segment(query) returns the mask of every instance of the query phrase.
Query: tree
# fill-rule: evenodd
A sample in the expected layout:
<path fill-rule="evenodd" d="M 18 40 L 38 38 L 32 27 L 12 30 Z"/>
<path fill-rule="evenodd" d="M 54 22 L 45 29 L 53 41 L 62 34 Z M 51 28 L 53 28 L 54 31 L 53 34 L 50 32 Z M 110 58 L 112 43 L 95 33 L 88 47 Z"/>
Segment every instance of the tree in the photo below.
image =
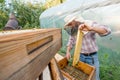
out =
<path fill-rule="evenodd" d="M 13 1 L 12 4 L 14 8 L 13 11 L 16 15 L 16 17 L 19 23 L 19 25 L 23 27 L 23 29 L 28 28 L 26 29 L 31 28 L 40 28 L 40 24 L 39 17 L 41 13 L 45 10 L 44 6 L 39 5 L 37 4 L 38 5 L 26 4 L 15 1 Z M 9 17 L 10 9 L 5 7 L 5 4 L 1 4 L 0 7 L 0 30 L 2 30 L 6 23 Z"/>
<path fill-rule="evenodd" d="M 4 1 L 5 0 L 0 0 L 0 3 L 3 3 Z"/>

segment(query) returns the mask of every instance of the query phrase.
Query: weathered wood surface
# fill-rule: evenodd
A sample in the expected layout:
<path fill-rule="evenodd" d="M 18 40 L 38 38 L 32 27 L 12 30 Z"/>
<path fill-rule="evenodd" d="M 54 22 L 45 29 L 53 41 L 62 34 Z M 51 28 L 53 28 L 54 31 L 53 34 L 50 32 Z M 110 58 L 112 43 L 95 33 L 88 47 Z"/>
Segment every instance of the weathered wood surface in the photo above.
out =
<path fill-rule="evenodd" d="M 59 66 L 58 66 L 56 61 L 54 57 L 50 62 L 49 64 L 52 77 L 52 80 L 64 80 L 63 76 L 59 68 Z"/>
<path fill-rule="evenodd" d="M 61 45 L 61 29 L 38 29 L 34 30 L 26 30 L 7 32 L 1 32 L 0 35 L 0 80 L 34 80 L 38 77 L 39 77 L 42 72 L 47 65 L 54 56 L 56 52 L 60 49 Z"/>

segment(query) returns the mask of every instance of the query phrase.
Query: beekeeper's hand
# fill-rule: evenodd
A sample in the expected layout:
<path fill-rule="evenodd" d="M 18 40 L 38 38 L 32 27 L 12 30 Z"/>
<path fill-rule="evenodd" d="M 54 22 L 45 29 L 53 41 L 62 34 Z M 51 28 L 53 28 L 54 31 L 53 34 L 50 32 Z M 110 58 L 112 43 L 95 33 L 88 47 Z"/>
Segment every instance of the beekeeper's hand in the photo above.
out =
<path fill-rule="evenodd" d="M 72 57 L 71 56 L 70 52 L 67 52 L 66 55 L 67 60 L 68 60 Z"/>
<path fill-rule="evenodd" d="M 83 31 L 91 31 L 93 27 L 92 26 L 93 22 L 89 20 L 85 20 L 85 22 L 83 24 L 79 25 L 79 29 Z"/>

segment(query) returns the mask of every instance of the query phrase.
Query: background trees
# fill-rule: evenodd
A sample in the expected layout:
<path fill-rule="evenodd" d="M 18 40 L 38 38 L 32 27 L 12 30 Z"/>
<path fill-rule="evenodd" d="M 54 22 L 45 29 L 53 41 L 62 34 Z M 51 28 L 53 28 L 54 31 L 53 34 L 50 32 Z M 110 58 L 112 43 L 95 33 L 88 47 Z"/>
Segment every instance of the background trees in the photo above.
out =
<path fill-rule="evenodd" d="M 39 17 L 42 12 L 48 8 L 52 7 L 53 6 L 57 5 L 63 2 L 64 1 L 66 0 L 57 0 L 51 1 L 53 0 L 48 0 L 43 4 L 44 3 L 39 3 L 33 4 L 30 2 L 24 3 L 24 1 L 16 0 L 12 0 L 12 3 L 10 5 L 13 7 L 7 7 L 7 5 L 5 5 L 5 0 L 0 0 L 0 30 L 2 30 L 2 29 L 5 25 L 8 20 L 10 12 L 11 12 L 11 10 L 14 12 L 19 22 L 19 25 L 23 27 L 23 29 L 34 28 L 40 28 L 40 24 Z M 9 8 L 14 8 L 12 9 Z"/>

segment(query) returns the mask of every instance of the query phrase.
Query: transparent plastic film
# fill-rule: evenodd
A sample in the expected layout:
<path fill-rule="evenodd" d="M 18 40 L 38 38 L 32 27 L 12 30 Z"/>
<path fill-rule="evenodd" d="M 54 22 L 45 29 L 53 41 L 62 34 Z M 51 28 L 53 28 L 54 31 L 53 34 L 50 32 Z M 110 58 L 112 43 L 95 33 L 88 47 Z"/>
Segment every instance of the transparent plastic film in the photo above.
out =
<path fill-rule="evenodd" d="M 103 45 L 106 47 L 112 48 L 113 46 L 111 45 L 108 46 L 107 43 L 110 43 L 108 42 L 113 43 L 115 44 L 113 45 L 117 47 L 117 45 L 119 42 L 120 26 L 119 28 L 120 22 L 120 0 L 91 0 L 93 1 L 89 0 L 77 0 L 71 1 L 73 0 L 68 0 L 62 4 L 59 5 L 51 8 L 43 12 L 40 16 L 40 24 L 41 28 L 54 28 L 54 27 L 58 28 L 62 28 L 63 32 L 63 37 L 65 36 L 69 36 L 65 30 L 64 29 L 64 23 L 65 25 L 64 19 L 66 15 L 68 15 L 73 14 L 82 16 L 84 19 L 91 20 L 98 22 L 101 24 L 108 25 L 112 30 L 112 34 L 108 36 L 107 37 L 107 38 L 98 39 L 98 41 L 102 41 L 104 40 L 106 44 Z M 111 49 L 115 51 L 116 51 L 116 50 L 120 52 L 120 47 L 119 47 L 115 49 Z M 113 37 L 117 39 L 118 40 L 113 42 Z M 68 39 L 68 37 L 64 38 L 62 39 Z M 63 46 L 64 46 L 67 44 L 65 43 Z M 63 43 L 65 42 L 67 41 L 63 41 Z M 117 38 L 116 36 L 117 34 Z"/>

